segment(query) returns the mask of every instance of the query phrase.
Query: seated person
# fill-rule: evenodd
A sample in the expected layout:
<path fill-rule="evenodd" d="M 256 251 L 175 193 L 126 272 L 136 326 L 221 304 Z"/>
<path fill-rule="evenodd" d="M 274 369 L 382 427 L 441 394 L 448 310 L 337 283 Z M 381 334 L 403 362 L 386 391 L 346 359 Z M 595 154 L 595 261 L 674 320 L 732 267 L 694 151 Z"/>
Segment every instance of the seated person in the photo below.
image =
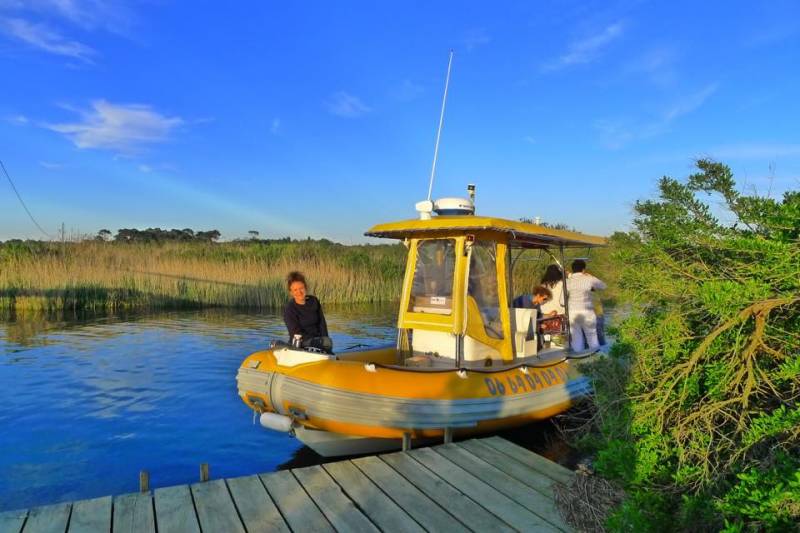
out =
<path fill-rule="evenodd" d="M 512 306 L 516 308 L 520 308 L 537 309 L 537 316 L 541 316 L 541 305 L 547 302 L 552 298 L 552 291 L 546 287 L 539 285 L 533 289 L 532 294 L 524 294 L 517 297 L 513 300 Z"/>
<path fill-rule="evenodd" d="M 294 344 L 294 339 L 299 336 L 299 345 L 304 348 L 311 347 L 328 352 L 332 351 L 332 341 L 328 335 L 327 325 L 320 302 L 316 297 L 306 294 L 306 281 L 302 273 L 293 270 L 287 277 L 287 286 L 292 299 L 288 301 L 284 308 L 284 320 L 290 336 L 290 343 Z"/>
<path fill-rule="evenodd" d="M 519 296 L 512 301 L 512 306 L 516 308 L 522 308 L 535 309 L 537 318 L 537 344 L 540 350 L 543 344 L 542 329 L 540 320 L 542 315 L 541 305 L 549 301 L 552 297 L 552 292 L 545 286 L 539 285 L 533 289 L 533 294 L 524 294 Z M 554 310 L 551 314 L 557 314 Z"/>

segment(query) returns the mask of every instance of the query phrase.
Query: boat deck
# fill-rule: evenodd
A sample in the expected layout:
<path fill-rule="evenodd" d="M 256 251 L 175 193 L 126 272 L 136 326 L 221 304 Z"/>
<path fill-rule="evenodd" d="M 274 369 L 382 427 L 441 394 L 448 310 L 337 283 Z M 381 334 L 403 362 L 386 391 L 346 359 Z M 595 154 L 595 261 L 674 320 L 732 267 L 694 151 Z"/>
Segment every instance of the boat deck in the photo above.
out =
<path fill-rule="evenodd" d="M 151 492 L 121 495 L 0 513 L 0 533 L 77 532 L 147 532 L 172 533 L 284 531 L 515 531 L 571 531 L 557 511 L 552 488 L 554 483 L 570 484 L 574 475 L 571 471 L 498 436 L 374 456 L 370 456 L 278 472 L 155 489 Z"/>

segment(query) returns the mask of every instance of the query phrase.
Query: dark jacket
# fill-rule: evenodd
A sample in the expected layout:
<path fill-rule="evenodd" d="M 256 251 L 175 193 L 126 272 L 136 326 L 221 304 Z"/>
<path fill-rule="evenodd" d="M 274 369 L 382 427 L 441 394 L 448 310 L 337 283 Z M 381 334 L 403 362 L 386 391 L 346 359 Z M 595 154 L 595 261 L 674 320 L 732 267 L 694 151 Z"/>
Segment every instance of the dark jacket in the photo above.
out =
<path fill-rule="evenodd" d="M 293 299 L 288 302 L 284 309 L 284 320 L 289 333 L 290 341 L 295 334 L 300 334 L 305 339 L 316 337 L 328 337 L 328 331 L 326 322 L 319 299 L 311 295 L 307 295 L 305 304 L 301 305 L 297 304 Z"/>

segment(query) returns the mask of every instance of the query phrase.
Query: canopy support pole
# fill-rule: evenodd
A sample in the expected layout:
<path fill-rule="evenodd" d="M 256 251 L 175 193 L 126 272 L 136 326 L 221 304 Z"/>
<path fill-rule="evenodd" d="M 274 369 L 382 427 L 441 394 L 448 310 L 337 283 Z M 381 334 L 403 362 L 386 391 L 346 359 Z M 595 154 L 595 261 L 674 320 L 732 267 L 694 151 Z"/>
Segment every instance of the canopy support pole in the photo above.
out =
<path fill-rule="evenodd" d="M 566 320 L 566 334 L 567 346 L 565 347 L 566 351 L 571 351 L 571 337 L 570 322 L 569 303 L 568 305 L 569 296 L 567 288 L 567 277 L 564 250 L 564 245 L 560 243 L 560 252 L 562 276 L 562 292 L 564 300 L 564 304 Z"/>

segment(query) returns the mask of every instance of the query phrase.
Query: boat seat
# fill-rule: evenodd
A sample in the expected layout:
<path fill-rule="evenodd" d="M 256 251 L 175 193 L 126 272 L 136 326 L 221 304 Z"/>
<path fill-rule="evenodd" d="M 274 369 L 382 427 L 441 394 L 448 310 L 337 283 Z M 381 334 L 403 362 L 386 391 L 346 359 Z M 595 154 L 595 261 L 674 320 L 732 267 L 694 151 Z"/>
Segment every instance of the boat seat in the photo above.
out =
<path fill-rule="evenodd" d="M 455 337 L 452 333 L 426 330 L 420 329 L 412 329 L 412 346 L 415 355 L 433 354 L 439 357 L 455 359 L 455 352 L 456 342 Z"/>
<path fill-rule="evenodd" d="M 512 313 L 514 329 L 515 352 L 517 357 L 523 357 L 536 355 L 538 350 L 537 337 L 537 310 L 528 308 L 511 308 Z"/>
<path fill-rule="evenodd" d="M 486 359 L 501 360 L 500 348 L 504 340 L 488 336 L 486 328 L 477 303 L 474 297 L 468 295 L 467 302 L 467 324 L 466 333 L 464 337 L 464 358 L 465 362 L 479 361 L 485 361 Z"/>

